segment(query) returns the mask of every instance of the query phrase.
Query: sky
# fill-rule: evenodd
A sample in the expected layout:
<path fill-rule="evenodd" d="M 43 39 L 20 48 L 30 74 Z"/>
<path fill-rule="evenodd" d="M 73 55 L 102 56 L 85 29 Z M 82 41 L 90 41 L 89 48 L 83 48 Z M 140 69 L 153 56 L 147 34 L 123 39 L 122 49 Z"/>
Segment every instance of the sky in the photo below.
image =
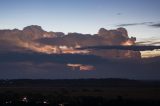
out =
<path fill-rule="evenodd" d="M 159 69 L 160 63 L 160 48 L 160 39 L 160 0 L 0 0 L 0 79 L 23 79 L 27 78 L 36 79 L 62 79 L 97 78 L 121 78 L 147 80 L 160 80 L 160 73 Z M 151 51 L 150 47 L 146 47 L 146 45 L 151 45 L 155 49 Z M 14 29 L 16 28 L 21 30 L 2 30 L 5 29 Z M 76 33 L 68 33 L 70 32 L 78 32 Z M 135 41 L 137 37 L 138 42 Z M 118 28 L 123 27 L 125 28 Z M 58 33 L 63 32 L 65 33 Z"/>
<path fill-rule="evenodd" d="M 103 27 L 107 29 L 114 29 L 120 27 L 125 27 L 128 31 L 129 35 L 137 37 L 138 39 L 155 37 L 159 38 L 160 34 L 160 27 L 159 25 L 160 21 L 159 16 L 160 18 L 160 0 L 0 0 L 0 29 L 13 29 L 15 28 L 22 29 L 26 26 L 31 25 L 38 25 L 42 26 L 44 30 L 51 31 L 59 31 L 67 33 L 70 32 L 89 33 L 94 34 L 98 32 L 99 28 Z"/>

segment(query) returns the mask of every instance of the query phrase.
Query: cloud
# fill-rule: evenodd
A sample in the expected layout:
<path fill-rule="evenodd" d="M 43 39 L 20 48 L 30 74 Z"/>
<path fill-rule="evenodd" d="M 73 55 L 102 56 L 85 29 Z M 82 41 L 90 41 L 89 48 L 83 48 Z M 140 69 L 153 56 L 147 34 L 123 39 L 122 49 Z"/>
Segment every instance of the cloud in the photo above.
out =
<path fill-rule="evenodd" d="M 123 14 L 119 12 L 120 13 L 115 14 L 118 15 L 123 15 Z"/>
<path fill-rule="evenodd" d="M 61 46 L 65 46 L 75 48 L 79 47 L 77 48 L 91 46 L 115 45 L 134 45 L 136 40 L 136 38 L 134 37 L 129 38 L 127 30 L 124 28 L 118 28 L 115 30 L 108 30 L 104 28 L 100 28 L 98 32 L 98 34 L 92 35 L 86 34 L 74 33 L 70 33 L 65 36 L 58 38 L 60 37 L 54 38 L 41 38 L 36 41 L 42 44 L 54 46 L 53 45 Z M 98 51 L 94 50 L 89 52 L 91 54 L 98 55 L 96 56 L 101 56 L 105 58 L 135 58 L 135 56 L 140 57 L 140 56 L 138 52 L 130 51 L 123 51 L 116 49 L 118 50 L 113 50 L 109 51 L 109 50 Z M 125 54 L 129 54 L 130 55 L 129 57 Z"/>
<path fill-rule="evenodd" d="M 105 51 L 101 52 L 97 51 L 84 51 L 86 50 L 80 51 L 79 51 L 74 48 L 81 47 L 92 46 L 111 45 L 134 45 L 136 40 L 136 38 L 132 37 L 130 38 L 126 29 L 124 28 L 118 28 L 114 30 L 108 30 L 104 28 L 100 28 L 97 34 L 92 35 L 88 34 L 74 33 L 69 33 L 65 36 L 63 32 L 50 32 L 44 31 L 40 26 L 34 25 L 33 25 L 25 27 L 23 30 L 13 29 L 15 30 L 0 30 L 0 42 L 1 40 L 0 48 L 1 46 L 0 51 L 3 52 L 10 52 L 14 51 L 21 52 L 29 52 L 29 51 L 33 52 L 51 54 L 61 54 L 65 53 L 78 54 L 91 54 L 108 58 L 108 57 L 112 58 L 134 58 L 135 55 L 138 55 L 138 53 L 131 51 L 120 51 Z M 129 54 L 130 56 L 128 57 L 124 54 Z"/>
<path fill-rule="evenodd" d="M 148 38 L 142 39 L 135 43 L 138 45 L 149 45 L 156 46 L 160 46 L 160 38 L 156 37 L 150 37 L 152 38 Z"/>
<path fill-rule="evenodd" d="M 104 59 L 99 58 L 92 56 L 70 55 L 72 54 L 64 56 L 59 55 L 57 58 L 57 55 L 41 54 L 24 54 L 8 53 L 9 54 L 1 55 L 3 54 L 0 55 L 2 59 L 0 65 L 0 78 L 10 78 L 8 79 L 17 78 L 23 78 L 40 79 L 44 78 L 49 79 L 58 79 L 89 78 L 119 78 L 140 79 L 159 79 L 160 77 L 159 67 L 160 63 L 160 57 L 145 59 L 141 61 L 132 61 L 118 60 L 112 61 L 114 60 L 108 60 L 104 61 Z M 80 69 L 84 71 L 73 70 L 64 63 L 71 62 L 70 64 L 75 65 L 75 63 L 80 63 L 84 64 Z M 93 69 L 92 64 L 95 67 L 93 71 L 85 71 L 83 70 Z M 65 60 L 69 58 L 69 62 Z M 5 62 L 4 58 L 6 58 Z"/>
<path fill-rule="evenodd" d="M 127 50 L 140 51 L 144 51 L 151 50 L 160 49 L 160 46 L 139 46 L 141 45 L 137 46 L 136 45 L 134 46 L 93 46 L 81 48 L 77 48 L 80 49 L 87 49 L 100 50 L 110 50 L 114 49 L 119 50 Z"/>
<path fill-rule="evenodd" d="M 144 22 L 140 23 L 134 23 L 120 24 L 115 26 L 120 27 L 134 26 L 143 25 L 150 26 L 154 28 L 159 28 L 160 27 L 160 23 L 158 22 Z"/>
<path fill-rule="evenodd" d="M 127 24 L 120 24 L 116 26 L 121 27 L 131 26 L 142 25 L 141 23 L 131 23 Z"/>
<path fill-rule="evenodd" d="M 157 24 L 152 24 L 150 25 L 151 27 L 160 28 L 160 23 L 155 23 Z"/>
<path fill-rule="evenodd" d="M 20 53 L 14 52 L 10 52 L 8 53 L 0 53 L 0 59 L 1 57 L 0 63 L 13 62 L 26 62 L 30 61 L 28 62 L 39 63 L 46 63 L 50 62 L 62 64 L 68 64 L 66 63 L 75 64 L 99 64 L 99 62 L 103 61 L 107 61 L 107 60 L 102 58 L 98 56 L 92 55 L 75 54 L 52 54 L 36 53 Z"/>
<path fill-rule="evenodd" d="M 144 22 L 140 23 L 133 23 L 121 24 L 115 26 L 122 27 L 131 26 L 144 25 L 149 25 L 155 23 L 153 22 Z"/>
<path fill-rule="evenodd" d="M 150 78 L 147 76 L 151 76 L 151 78 L 155 78 L 156 74 L 158 79 L 160 74 L 155 73 L 160 71 L 158 69 L 160 63 L 158 60 L 150 62 L 143 64 L 139 50 L 135 51 L 131 50 L 127 45 L 135 45 L 136 38 L 128 36 L 128 31 L 124 28 L 118 28 L 114 30 L 108 30 L 104 28 L 100 29 L 97 34 L 91 35 L 90 34 L 72 33 L 65 35 L 61 32 L 47 32 L 43 30 L 40 26 L 29 26 L 21 30 L 16 29 L 12 30 L 0 30 L 0 78 L 49 78 L 53 79 L 78 78 L 105 78 L 109 77 L 118 78 Z M 70 66 L 78 65 L 79 69 L 84 71 L 70 70 L 72 69 L 66 65 L 70 63 Z M 80 48 L 89 49 L 86 47 L 90 47 L 94 50 L 88 52 L 84 52 L 84 50 L 80 50 Z M 87 70 L 95 70 L 93 71 L 85 71 Z M 102 50 L 102 48 L 106 48 Z M 154 68 L 154 74 L 153 70 Z"/>

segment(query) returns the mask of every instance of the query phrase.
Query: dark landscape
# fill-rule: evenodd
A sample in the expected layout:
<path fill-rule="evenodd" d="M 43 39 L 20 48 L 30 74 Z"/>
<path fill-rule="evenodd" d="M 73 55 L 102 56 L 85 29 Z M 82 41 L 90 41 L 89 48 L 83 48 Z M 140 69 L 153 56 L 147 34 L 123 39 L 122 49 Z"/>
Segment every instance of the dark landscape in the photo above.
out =
<path fill-rule="evenodd" d="M 91 106 L 122 105 L 159 105 L 160 103 L 160 81 L 135 80 L 121 79 L 80 79 L 58 80 L 49 80 L 39 79 L 35 80 L 27 79 L 18 79 L 16 80 L 0 80 L 0 105 L 7 106 L 14 106 L 12 105 L 19 106 L 89 106 L 87 105 Z"/>

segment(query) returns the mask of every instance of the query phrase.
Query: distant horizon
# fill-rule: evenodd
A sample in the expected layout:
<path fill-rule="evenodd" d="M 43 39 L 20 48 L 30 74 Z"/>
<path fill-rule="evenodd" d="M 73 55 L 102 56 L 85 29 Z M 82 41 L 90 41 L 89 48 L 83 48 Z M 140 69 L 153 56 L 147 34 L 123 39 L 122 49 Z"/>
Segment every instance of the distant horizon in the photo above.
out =
<path fill-rule="evenodd" d="M 53 81 L 57 80 L 61 81 L 62 80 L 120 80 L 135 81 L 160 81 L 160 79 L 141 79 L 127 78 L 113 78 L 115 77 L 111 78 L 113 77 L 109 78 L 110 77 L 106 78 L 67 78 L 69 79 L 65 78 L 64 79 L 62 78 L 57 79 L 51 78 L 53 79 L 49 78 L 1 78 L 0 81 L 4 80 L 7 81 L 17 80 L 15 81 L 20 80 L 35 80 L 33 81 L 40 80 L 49 80 Z"/>

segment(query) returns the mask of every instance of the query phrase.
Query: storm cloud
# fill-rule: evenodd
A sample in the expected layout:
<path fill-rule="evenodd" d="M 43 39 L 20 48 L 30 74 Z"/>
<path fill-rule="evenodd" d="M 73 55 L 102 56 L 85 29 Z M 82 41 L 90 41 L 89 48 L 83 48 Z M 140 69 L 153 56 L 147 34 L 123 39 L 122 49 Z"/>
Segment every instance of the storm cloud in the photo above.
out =
<path fill-rule="evenodd" d="M 115 45 L 134 45 L 137 38 L 133 37 L 129 38 L 127 30 L 124 28 L 118 28 L 114 30 L 108 30 L 104 28 L 100 28 L 97 34 L 92 35 L 88 34 L 74 33 L 69 33 L 66 35 L 62 32 L 48 32 L 43 30 L 40 26 L 32 25 L 33 26 L 28 26 L 21 30 L 16 29 L 12 30 L 0 30 L 0 37 L 1 45 L 0 51 L 3 52 L 17 51 L 18 52 L 34 52 L 50 54 L 54 54 L 59 53 L 57 54 L 70 53 L 77 53 L 90 54 L 104 57 L 109 58 L 135 58 L 135 56 L 140 57 L 140 53 L 133 51 L 127 51 L 127 52 L 119 50 L 106 51 L 100 52 L 102 51 L 87 51 L 83 50 L 79 51 L 74 48 L 78 48 L 90 46 L 94 46 Z M 131 56 L 126 56 L 126 53 L 130 55 Z"/>
<path fill-rule="evenodd" d="M 36 25 L 32 25 L 24 28 L 23 30 L 14 29 L 12 30 L 0 30 L 0 78 L 36 78 L 59 79 L 86 78 L 122 78 L 145 79 L 158 79 L 160 74 L 157 74 L 159 65 L 159 58 L 158 60 L 154 58 L 147 60 L 142 59 L 140 52 L 143 48 L 137 47 L 135 45 L 136 37 L 129 37 L 126 28 L 118 28 L 114 30 L 108 30 L 104 28 L 100 28 L 97 34 L 91 35 L 92 34 L 70 33 L 66 34 L 66 35 L 62 32 L 50 32 L 44 31 L 41 27 Z M 154 71 L 152 70 L 154 66 Z M 91 49 L 93 50 L 86 50 Z M 131 48 L 135 47 L 137 48 Z"/>

